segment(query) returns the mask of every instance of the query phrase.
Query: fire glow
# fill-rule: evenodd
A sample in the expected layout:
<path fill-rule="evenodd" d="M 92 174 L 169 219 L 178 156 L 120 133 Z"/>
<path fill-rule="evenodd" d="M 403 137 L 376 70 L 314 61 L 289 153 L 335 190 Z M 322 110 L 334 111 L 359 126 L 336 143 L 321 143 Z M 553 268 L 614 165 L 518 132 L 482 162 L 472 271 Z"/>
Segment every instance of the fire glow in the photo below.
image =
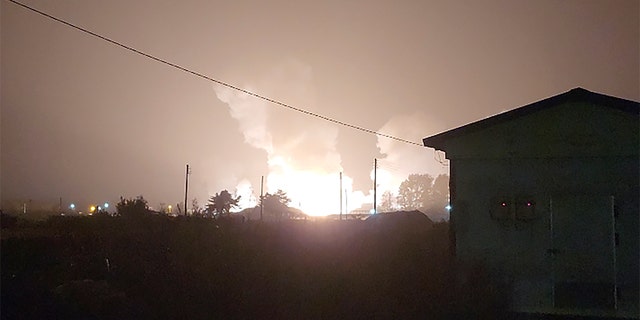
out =
<path fill-rule="evenodd" d="M 354 190 L 353 179 L 346 173 L 342 173 L 342 184 L 339 175 L 343 171 L 341 156 L 337 149 L 338 129 L 336 125 L 271 105 L 266 101 L 232 89 L 215 85 L 214 89 L 218 99 L 226 105 L 232 118 L 236 120 L 245 143 L 266 153 L 268 170 L 264 176 L 264 192 L 272 193 L 283 190 L 291 200 L 290 206 L 301 210 L 308 215 L 317 216 L 333 214 L 344 213 L 362 209 L 363 204 L 373 204 L 373 184 L 369 190 Z M 315 97 L 311 66 L 292 60 L 281 64 L 254 84 L 243 86 L 277 100 L 281 98 L 289 104 L 304 106 L 304 110 L 314 111 Z M 396 141 L 378 140 L 378 147 L 391 171 L 379 167 L 377 171 L 377 195 L 379 201 L 384 192 L 396 193 L 401 182 L 410 173 L 425 172 L 426 164 L 435 162 L 432 155 L 424 149 L 405 145 Z M 418 136 L 422 134 L 425 126 L 437 128 L 427 123 L 421 115 L 408 115 L 403 117 L 392 118 L 381 131 L 404 136 Z M 256 179 L 245 176 L 236 178 L 236 194 L 241 196 L 240 209 L 257 206 L 261 188 Z M 373 183 L 373 155 L 371 161 L 371 179 Z"/>
<path fill-rule="evenodd" d="M 264 101 L 224 87 L 214 86 L 217 98 L 228 106 L 230 114 L 237 122 L 247 144 L 266 153 L 268 169 L 264 183 L 264 192 L 274 193 L 282 189 L 291 200 L 289 206 L 298 208 L 307 214 L 316 216 L 340 213 L 341 203 L 339 198 L 343 195 L 342 204 L 343 213 L 360 207 L 366 198 L 362 192 L 353 191 L 353 179 L 344 174 L 340 184 L 341 158 L 336 148 L 338 132 L 337 126 L 275 108 Z M 312 109 L 315 101 L 310 67 L 297 61 L 287 61 L 276 68 L 255 86 L 269 96 L 285 95 L 290 103 L 298 103 Z M 246 200 L 240 202 L 240 206 L 245 208 L 257 205 L 259 185 L 243 180 L 236 186 L 236 193 Z"/>
<path fill-rule="evenodd" d="M 351 211 L 360 208 L 364 202 L 372 203 L 372 195 L 365 196 L 363 192 L 353 190 L 353 179 L 343 174 L 341 184 L 339 171 L 334 173 L 311 170 L 297 170 L 281 157 L 276 157 L 269 162 L 270 173 L 265 177 L 264 186 L 264 192 L 274 193 L 278 190 L 283 190 L 291 200 L 288 206 L 300 209 L 310 216 L 323 216 L 342 213 L 347 214 Z M 255 191 L 260 189 L 254 186 L 245 180 L 238 184 L 235 193 L 241 196 L 240 209 L 250 208 L 258 205 L 258 196 Z"/>

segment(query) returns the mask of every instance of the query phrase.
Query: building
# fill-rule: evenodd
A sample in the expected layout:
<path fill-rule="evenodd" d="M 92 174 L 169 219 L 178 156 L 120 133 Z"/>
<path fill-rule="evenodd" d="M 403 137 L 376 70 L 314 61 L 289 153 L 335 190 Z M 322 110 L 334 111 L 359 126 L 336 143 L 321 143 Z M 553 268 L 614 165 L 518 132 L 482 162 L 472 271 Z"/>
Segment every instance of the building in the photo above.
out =
<path fill-rule="evenodd" d="M 480 262 L 499 281 L 511 289 L 511 304 L 514 311 L 608 316 L 639 317 L 639 271 L 640 126 L 640 103 L 576 88 L 565 93 L 546 99 L 423 139 L 423 145 L 444 151 L 450 162 L 451 230 L 452 250 L 461 266 Z"/>

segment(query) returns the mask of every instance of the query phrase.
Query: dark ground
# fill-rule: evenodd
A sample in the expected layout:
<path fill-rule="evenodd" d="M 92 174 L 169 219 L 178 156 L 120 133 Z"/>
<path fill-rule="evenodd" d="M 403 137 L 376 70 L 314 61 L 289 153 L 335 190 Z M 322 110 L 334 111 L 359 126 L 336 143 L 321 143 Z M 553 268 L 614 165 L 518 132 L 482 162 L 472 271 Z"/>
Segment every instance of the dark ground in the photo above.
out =
<path fill-rule="evenodd" d="M 454 286 L 452 263 L 448 251 L 447 223 L 432 226 L 409 224 L 375 224 L 357 221 L 329 221 L 321 222 L 287 221 L 279 223 L 229 222 L 198 218 L 173 218 L 150 216 L 136 219 L 109 217 L 59 217 L 38 223 L 3 223 L 1 251 L 1 313 L 2 319 L 82 318 L 129 319 L 134 318 L 173 319 L 178 318 L 207 319 L 478 319 L 512 318 L 505 311 L 505 301 L 480 271 L 472 284 Z"/>

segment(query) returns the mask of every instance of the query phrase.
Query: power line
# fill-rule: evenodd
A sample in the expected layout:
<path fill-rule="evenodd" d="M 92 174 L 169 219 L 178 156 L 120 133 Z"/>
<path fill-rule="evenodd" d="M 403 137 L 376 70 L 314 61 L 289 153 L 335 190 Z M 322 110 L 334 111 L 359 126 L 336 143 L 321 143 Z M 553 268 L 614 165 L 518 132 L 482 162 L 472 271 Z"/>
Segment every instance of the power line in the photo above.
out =
<path fill-rule="evenodd" d="M 266 101 L 279 106 L 286 108 L 314 117 L 343 126 L 371 134 L 395 140 L 401 142 L 422 147 L 422 144 L 400 138 L 387 134 L 379 132 L 345 122 L 293 106 L 285 103 L 259 94 L 210 77 L 177 64 L 163 59 L 126 45 L 114 40 L 54 16 L 14 0 L 7 0 L 13 3 L 31 11 L 85 33 L 130 51 L 182 71 L 226 87 Z"/>

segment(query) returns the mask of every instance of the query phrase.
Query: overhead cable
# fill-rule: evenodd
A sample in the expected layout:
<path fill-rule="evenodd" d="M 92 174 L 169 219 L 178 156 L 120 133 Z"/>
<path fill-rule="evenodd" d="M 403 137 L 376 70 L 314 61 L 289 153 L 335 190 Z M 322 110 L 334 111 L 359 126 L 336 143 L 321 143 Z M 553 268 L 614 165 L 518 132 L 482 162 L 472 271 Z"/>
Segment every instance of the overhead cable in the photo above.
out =
<path fill-rule="evenodd" d="M 364 132 L 391 139 L 404 143 L 423 147 L 422 144 L 383 133 L 372 130 L 332 118 L 300 108 L 291 105 L 236 86 L 220 80 L 215 79 L 201 73 L 147 53 L 97 33 L 84 28 L 22 3 L 14 0 L 7 0 L 13 3 L 31 11 L 85 33 L 145 57 L 180 70 L 198 77 L 220 85 L 246 94 L 282 107 L 336 124 Z"/>

